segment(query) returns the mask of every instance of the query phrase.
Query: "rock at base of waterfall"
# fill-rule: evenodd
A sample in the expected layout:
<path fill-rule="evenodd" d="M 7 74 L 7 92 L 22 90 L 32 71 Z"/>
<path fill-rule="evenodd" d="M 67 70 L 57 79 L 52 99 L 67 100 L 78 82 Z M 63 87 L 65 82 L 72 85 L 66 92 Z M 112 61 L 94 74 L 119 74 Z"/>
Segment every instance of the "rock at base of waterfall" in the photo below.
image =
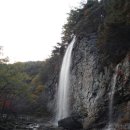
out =
<path fill-rule="evenodd" d="M 58 120 L 58 125 L 59 127 L 63 127 L 64 129 L 73 130 L 78 130 L 83 128 L 83 126 L 80 118 L 74 117 L 68 117 L 63 119 L 59 121 Z"/>

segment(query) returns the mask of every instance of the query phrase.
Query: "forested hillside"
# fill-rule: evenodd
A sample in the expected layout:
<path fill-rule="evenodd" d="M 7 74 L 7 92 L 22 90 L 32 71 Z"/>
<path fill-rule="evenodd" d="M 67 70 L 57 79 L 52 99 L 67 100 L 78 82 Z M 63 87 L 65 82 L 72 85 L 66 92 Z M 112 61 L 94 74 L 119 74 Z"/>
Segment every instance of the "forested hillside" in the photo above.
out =
<path fill-rule="evenodd" d="M 49 114 L 53 114 L 49 111 L 47 107 L 49 98 L 51 98 L 52 94 L 46 94 L 56 88 L 51 88 L 51 86 L 54 82 L 58 82 L 58 78 L 60 67 L 60 66 L 64 52 L 64 47 L 61 47 L 61 43 L 57 43 L 57 46 L 55 46 L 52 52 L 51 58 L 48 59 L 44 61 L 40 61 L 34 62 L 33 61 L 27 62 L 18 62 L 13 64 L 9 64 L 7 58 L 1 58 L 0 61 L 0 106 L 1 114 L 6 113 L 4 112 L 10 113 L 14 111 L 18 114 L 25 114 L 37 116 L 48 116 Z M 50 83 L 50 86 L 47 84 Z M 7 101 L 7 106 L 6 104 Z"/>

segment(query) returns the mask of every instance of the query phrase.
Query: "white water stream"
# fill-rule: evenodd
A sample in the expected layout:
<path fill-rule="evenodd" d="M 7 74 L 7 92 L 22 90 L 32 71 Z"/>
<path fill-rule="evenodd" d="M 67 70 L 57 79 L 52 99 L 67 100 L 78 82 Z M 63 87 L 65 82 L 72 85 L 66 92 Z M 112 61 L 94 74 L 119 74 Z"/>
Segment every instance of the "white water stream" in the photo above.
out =
<path fill-rule="evenodd" d="M 114 130 L 114 129 L 113 126 L 114 128 L 113 123 L 114 123 L 113 120 L 113 106 L 115 91 L 115 89 L 117 81 L 118 72 L 119 64 L 118 64 L 115 69 L 115 72 L 112 79 L 111 86 L 110 98 L 109 103 L 109 124 L 107 130 Z"/>
<path fill-rule="evenodd" d="M 71 57 L 73 46 L 75 42 L 76 37 L 75 36 L 69 45 L 65 53 L 63 60 L 61 69 L 60 74 L 59 84 L 58 88 L 58 92 L 57 107 L 56 119 L 57 121 L 69 116 L 69 93 L 70 77 L 70 71 L 71 61 Z"/>

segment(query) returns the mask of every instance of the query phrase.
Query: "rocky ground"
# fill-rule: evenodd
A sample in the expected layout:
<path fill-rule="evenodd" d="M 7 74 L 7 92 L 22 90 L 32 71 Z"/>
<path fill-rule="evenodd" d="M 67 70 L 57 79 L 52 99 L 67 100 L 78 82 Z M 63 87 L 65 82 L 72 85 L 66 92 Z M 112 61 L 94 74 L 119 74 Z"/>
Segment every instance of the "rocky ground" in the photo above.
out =
<path fill-rule="evenodd" d="M 6 115 L 5 117 L 0 119 L 0 130 L 57 130 L 57 127 L 53 126 L 53 124 L 47 120 L 50 120 L 47 118 L 37 118 L 29 116 L 19 116 L 16 118 L 11 117 L 7 118 L 6 119 Z"/>

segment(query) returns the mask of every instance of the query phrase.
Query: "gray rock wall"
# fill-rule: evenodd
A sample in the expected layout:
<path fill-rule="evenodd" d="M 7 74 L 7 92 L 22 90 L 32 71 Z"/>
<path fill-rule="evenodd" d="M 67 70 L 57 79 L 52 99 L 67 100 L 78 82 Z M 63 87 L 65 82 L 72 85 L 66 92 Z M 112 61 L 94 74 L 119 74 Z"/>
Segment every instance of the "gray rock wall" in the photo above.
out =
<path fill-rule="evenodd" d="M 84 126 L 85 129 L 90 128 L 95 125 L 102 124 L 106 125 L 107 124 L 109 120 L 108 118 L 110 97 L 111 85 L 112 80 L 115 69 L 116 66 L 111 64 L 108 66 L 102 66 L 99 59 L 100 59 L 100 55 L 98 54 L 98 50 L 96 46 L 96 42 L 97 38 L 96 34 L 93 33 L 79 40 L 79 38 L 76 42 L 73 49 L 72 59 L 71 76 L 71 86 L 70 90 L 71 94 L 70 96 L 71 102 L 70 106 L 71 106 L 72 113 L 80 114 L 81 115 L 85 117 L 83 122 Z M 120 111 L 121 111 L 120 106 L 120 104 L 124 103 L 125 101 L 128 102 L 130 98 L 130 91 L 128 91 L 130 88 L 130 57 L 128 54 L 125 59 L 120 63 L 120 69 L 117 78 L 116 90 L 114 100 L 114 109 Z M 113 117 L 117 122 L 121 116 L 121 112 L 117 113 L 115 111 L 115 115 Z M 127 102 L 124 106 L 124 109 L 127 105 Z"/>

